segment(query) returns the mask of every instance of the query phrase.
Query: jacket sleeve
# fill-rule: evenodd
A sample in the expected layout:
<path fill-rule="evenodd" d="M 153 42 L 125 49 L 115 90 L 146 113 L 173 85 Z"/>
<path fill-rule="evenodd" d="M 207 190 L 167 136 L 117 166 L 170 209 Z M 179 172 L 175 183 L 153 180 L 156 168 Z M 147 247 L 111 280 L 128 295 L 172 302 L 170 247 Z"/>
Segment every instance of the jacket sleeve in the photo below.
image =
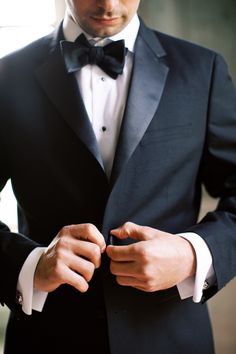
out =
<path fill-rule="evenodd" d="M 214 197 L 219 198 L 219 202 L 215 211 L 209 213 L 196 225 L 189 230 L 195 232 L 203 238 L 209 247 L 213 258 L 213 264 L 217 281 L 215 285 L 204 292 L 203 302 L 223 287 L 236 275 L 236 91 L 227 69 L 227 65 L 221 56 L 216 54 L 209 98 L 208 115 L 208 127 L 207 131 L 205 149 L 202 160 L 201 169 L 201 179 L 209 194 Z"/>
<path fill-rule="evenodd" d="M 29 253 L 38 245 L 32 241 L 20 234 L 11 232 L 11 231 L 7 225 L 0 221 L 0 303 L 3 304 L 5 303 L 10 309 L 14 310 L 18 310 L 21 308 L 17 305 L 15 300 L 16 296 L 16 288 L 19 274 L 22 266 Z M 10 176 L 9 168 L 7 164 L 7 153 L 4 153 L 4 147 L 2 143 L 1 135 L 2 131 L 0 133 L 0 192 L 1 192 Z"/>

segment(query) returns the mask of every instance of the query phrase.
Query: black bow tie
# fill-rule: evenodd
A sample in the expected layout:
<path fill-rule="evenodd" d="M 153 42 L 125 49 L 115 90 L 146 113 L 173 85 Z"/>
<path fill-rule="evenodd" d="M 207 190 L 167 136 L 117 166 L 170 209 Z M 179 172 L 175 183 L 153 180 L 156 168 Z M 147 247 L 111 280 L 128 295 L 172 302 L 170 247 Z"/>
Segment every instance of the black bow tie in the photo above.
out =
<path fill-rule="evenodd" d="M 70 73 L 76 71 L 80 69 L 84 66 L 88 64 L 97 64 L 100 68 L 114 79 L 116 79 L 118 75 L 122 74 L 125 61 L 125 56 L 127 52 L 127 49 L 124 44 L 124 40 L 120 40 L 115 42 L 112 42 L 107 45 L 103 47 L 99 46 L 94 46 L 89 43 L 84 34 L 81 34 L 74 42 L 70 42 L 65 40 L 61 41 L 61 48 L 67 70 Z"/>

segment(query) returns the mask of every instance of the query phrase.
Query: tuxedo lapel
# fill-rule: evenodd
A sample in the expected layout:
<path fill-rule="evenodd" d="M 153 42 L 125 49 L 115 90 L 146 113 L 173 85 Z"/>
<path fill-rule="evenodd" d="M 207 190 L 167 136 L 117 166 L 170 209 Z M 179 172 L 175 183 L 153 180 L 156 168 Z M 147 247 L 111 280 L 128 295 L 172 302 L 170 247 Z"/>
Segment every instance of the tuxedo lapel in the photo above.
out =
<path fill-rule="evenodd" d="M 165 53 L 155 34 L 142 23 L 136 43 L 135 48 L 134 65 L 130 89 L 125 112 L 122 124 L 113 167 L 111 181 L 113 184 L 122 169 L 128 161 L 142 138 L 156 111 L 160 101 L 169 69 L 162 60 L 165 55 Z"/>
<path fill-rule="evenodd" d="M 53 46 L 50 55 L 42 65 L 37 68 L 36 72 L 36 76 L 41 86 L 53 104 L 68 124 L 103 168 L 103 162 L 98 147 L 95 135 L 85 108 L 74 74 L 68 74 L 66 71 L 60 49 L 59 41 L 61 29 L 59 29 L 59 32 L 53 40 Z"/>

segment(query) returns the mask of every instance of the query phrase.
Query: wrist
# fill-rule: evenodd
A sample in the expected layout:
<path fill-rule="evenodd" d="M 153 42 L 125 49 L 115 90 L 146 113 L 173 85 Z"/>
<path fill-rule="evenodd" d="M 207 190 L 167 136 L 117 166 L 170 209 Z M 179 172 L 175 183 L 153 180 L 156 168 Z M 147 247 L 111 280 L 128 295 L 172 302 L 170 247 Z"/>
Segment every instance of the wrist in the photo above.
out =
<path fill-rule="evenodd" d="M 196 253 L 194 248 L 190 241 L 189 241 L 186 239 L 181 237 L 181 257 L 186 273 L 185 279 L 189 277 L 194 276 L 196 273 L 197 262 Z"/>

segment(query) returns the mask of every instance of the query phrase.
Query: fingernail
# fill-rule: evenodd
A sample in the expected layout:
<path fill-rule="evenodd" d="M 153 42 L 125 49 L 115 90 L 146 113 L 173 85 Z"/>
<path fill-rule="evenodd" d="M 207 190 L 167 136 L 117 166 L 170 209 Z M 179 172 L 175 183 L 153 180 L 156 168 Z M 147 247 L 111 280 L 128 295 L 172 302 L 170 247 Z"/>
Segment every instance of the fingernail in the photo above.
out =
<path fill-rule="evenodd" d="M 119 231 L 120 228 L 116 228 L 118 229 L 113 229 L 109 232 L 112 233 L 116 232 L 115 233 L 118 231 Z"/>

